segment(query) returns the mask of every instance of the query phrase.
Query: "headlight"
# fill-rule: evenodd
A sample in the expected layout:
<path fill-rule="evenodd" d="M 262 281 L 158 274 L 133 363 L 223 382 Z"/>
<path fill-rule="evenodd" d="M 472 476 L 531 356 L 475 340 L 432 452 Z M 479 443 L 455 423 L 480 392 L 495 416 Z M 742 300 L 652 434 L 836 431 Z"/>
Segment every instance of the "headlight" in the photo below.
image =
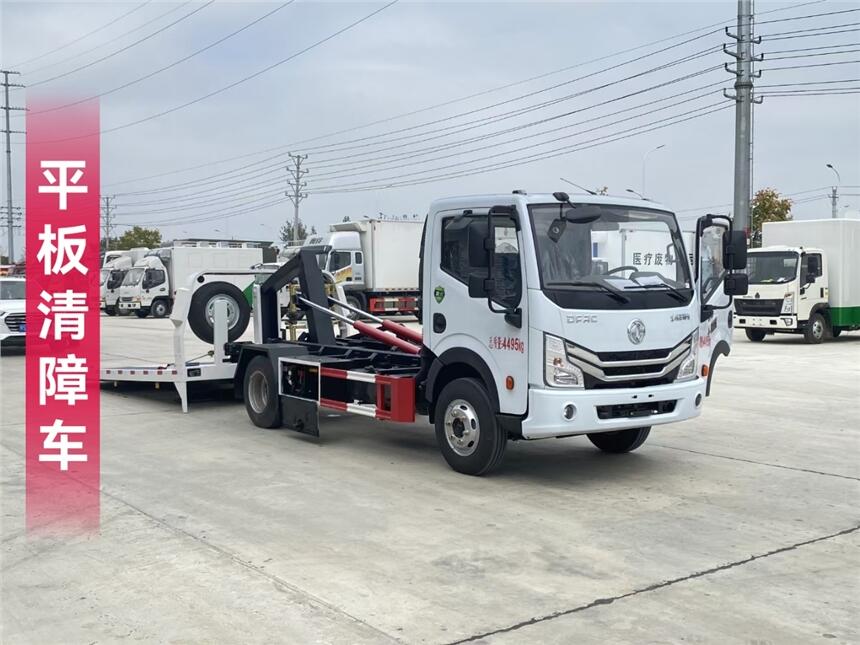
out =
<path fill-rule="evenodd" d="M 583 374 L 580 368 L 570 363 L 567 358 L 564 341 L 560 338 L 545 334 L 544 356 L 545 370 L 545 382 L 548 386 L 557 387 L 576 388 L 580 389 L 584 387 L 584 381 Z"/>
<path fill-rule="evenodd" d="M 784 314 L 792 314 L 794 307 L 794 294 L 787 294 L 783 301 L 781 313 Z"/>
<path fill-rule="evenodd" d="M 699 335 L 698 330 L 691 335 L 691 347 L 690 352 L 682 362 L 679 369 L 676 381 L 690 380 L 696 378 L 697 374 L 698 345 L 699 341 Z"/>

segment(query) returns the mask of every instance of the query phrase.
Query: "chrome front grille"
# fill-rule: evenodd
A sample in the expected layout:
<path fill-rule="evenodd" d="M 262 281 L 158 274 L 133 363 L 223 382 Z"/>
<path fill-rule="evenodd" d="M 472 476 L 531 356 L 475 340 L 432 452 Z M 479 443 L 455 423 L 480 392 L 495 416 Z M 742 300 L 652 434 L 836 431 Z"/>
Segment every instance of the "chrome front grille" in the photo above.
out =
<path fill-rule="evenodd" d="M 121 297 L 119 301 L 129 303 L 133 301 L 133 297 Z"/>
<path fill-rule="evenodd" d="M 10 332 L 15 333 L 19 332 L 21 325 L 25 324 L 25 313 L 14 313 L 6 316 L 3 320 L 6 326 Z"/>
<path fill-rule="evenodd" d="M 580 346 L 566 343 L 568 360 L 582 370 L 585 376 L 585 389 L 593 389 L 611 387 L 634 387 L 668 383 L 674 380 L 676 372 L 693 347 L 691 335 L 674 347 L 662 349 L 614 352 L 595 352 Z"/>

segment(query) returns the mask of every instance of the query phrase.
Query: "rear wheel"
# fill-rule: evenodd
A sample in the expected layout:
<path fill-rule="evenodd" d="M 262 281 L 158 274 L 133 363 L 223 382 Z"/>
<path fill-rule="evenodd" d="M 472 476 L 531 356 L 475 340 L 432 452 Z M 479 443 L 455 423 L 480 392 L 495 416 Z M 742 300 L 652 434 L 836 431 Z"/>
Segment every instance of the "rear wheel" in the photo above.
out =
<path fill-rule="evenodd" d="M 281 426 L 281 412 L 276 380 L 272 364 L 268 357 L 262 356 L 256 356 L 250 362 L 245 373 L 243 383 L 243 397 L 246 410 L 250 419 L 256 426 L 264 428 L 275 428 Z"/>
<path fill-rule="evenodd" d="M 758 329 L 753 329 L 747 328 L 745 332 L 748 339 L 753 342 L 762 342 L 766 335 L 766 331 Z"/>
<path fill-rule="evenodd" d="M 823 315 L 819 313 L 815 313 L 810 316 L 804 331 L 804 338 L 807 343 L 812 344 L 818 344 L 822 342 L 827 332 L 827 324 Z"/>
<path fill-rule="evenodd" d="M 435 414 L 435 428 L 437 441 L 444 458 L 455 471 L 470 475 L 483 475 L 496 468 L 503 458 L 507 442 L 507 435 L 497 422 L 489 395 L 481 382 L 472 378 L 460 378 L 451 382 L 444 387 L 436 403 Z"/>
<path fill-rule="evenodd" d="M 588 438 L 596 447 L 605 452 L 614 453 L 624 453 L 632 451 L 642 445 L 650 434 L 650 427 L 642 427 L 610 432 L 594 433 L 588 434 Z"/>

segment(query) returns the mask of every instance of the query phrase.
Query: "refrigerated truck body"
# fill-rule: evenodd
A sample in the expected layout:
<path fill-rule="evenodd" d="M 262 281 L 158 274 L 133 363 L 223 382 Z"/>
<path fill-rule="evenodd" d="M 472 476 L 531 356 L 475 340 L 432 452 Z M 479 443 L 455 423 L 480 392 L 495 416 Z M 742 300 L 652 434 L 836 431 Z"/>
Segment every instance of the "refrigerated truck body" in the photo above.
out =
<path fill-rule="evenodd" d="M 385 220 L 369 219 L 360 221 L 332 224 L 327 243 L 332 248 L 323 261 L 323 268 L 329 271 L 343 287 L 349 303 L 360 309 L 365 309 L 375 314 L 413 314 L 417 313 L 418 285 L 418 259 L 423 221 L 417 220 Z"/>
<path fill-rule="evenodd" d="M 813 220 L 764 223 L 762 234 L 763 247 L 749 250 L 747 271 L 750 285 L 749 294 L 735 300 L 736 327 L 743 329 L 750 340 L 757 342 L 774 333 L 803 334 L 808 343 L 818 343 L 827 338 L 839 336 L 842 332 L 860 330 L 860 220 L 844 219 Z"/>

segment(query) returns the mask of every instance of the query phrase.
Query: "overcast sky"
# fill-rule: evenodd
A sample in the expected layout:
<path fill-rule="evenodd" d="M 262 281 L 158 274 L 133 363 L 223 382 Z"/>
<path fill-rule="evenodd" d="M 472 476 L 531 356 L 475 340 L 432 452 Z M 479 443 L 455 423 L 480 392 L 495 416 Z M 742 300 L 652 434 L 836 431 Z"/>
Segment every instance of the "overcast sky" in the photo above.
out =
<path fill-rule="evenodd" d="M 689 219 L 706 210 L 727 212 L 732 199 L 734 108 L 721 94 L 734 80 L 723 70 L 704 71 L 731 60 L 716 48 L 731 41 L 715 24 L 735 21 L 736 3 L 414 2 L 400 1 L 330 40 L 246 82 L 191 105 L 102 135 L 102 195 L 116 195 L 116 221 L 122 225 L 159 223 L 165 238 L 195 236 L 273 239 L 293 206 L 271 203 L 283 197 L 286 151 L 307 153 L 307 198 L 301 205 L 302 219 L 320 229 L 346 216 L 424 214 L 434 197 L 517 190 L 536 192 L 573 189 L 560 176 L 590 188 L 606 186 L 615 194 L 642 189 L 643 155 L 663 143 L 648 159 L 645 192 Z M 19 80 L 32 88 L 12 95 L 17 105 L 43 91 L 64 102 L 100 94 L 178 61 L 276 9 L 282 3 L 232 2 L 45 3 L 3 1 L 2 11 L 2 67 L 23 72 Z M 207 95 L 303 50 L 384 6 L 379 3 L 295 2 L 191 59 L 101 98 L 102 130 L 124 126 Z M 836 177 L 824 164 L 831 163 L 842 173 L 842 208 L 860 208 L 860 94 L 767 97 L 755 110 L 754 185 L 796 195 L 796 218 L 830 217 L 827 195 Z M 860 63 L 795 68 L 804 65 L 860 60 L 859 4 L 828 2 L 797 4 L 757 2 L 758 33 L 763 35 L 760 92 L 787 90 L 764 85 L 860 79 Z M 16 134 L 13 149 L 14 203 L 22 204 L 24 138 Z M 629 77 L 697 53 L 694 59 L 634 78 Z M 811 18 L 783 19 L 848 9 L 855 11 Z M 821 37 L 805 30 L 830 26 Z M 857 80 L 829 87 L 860 87 Z"/>

